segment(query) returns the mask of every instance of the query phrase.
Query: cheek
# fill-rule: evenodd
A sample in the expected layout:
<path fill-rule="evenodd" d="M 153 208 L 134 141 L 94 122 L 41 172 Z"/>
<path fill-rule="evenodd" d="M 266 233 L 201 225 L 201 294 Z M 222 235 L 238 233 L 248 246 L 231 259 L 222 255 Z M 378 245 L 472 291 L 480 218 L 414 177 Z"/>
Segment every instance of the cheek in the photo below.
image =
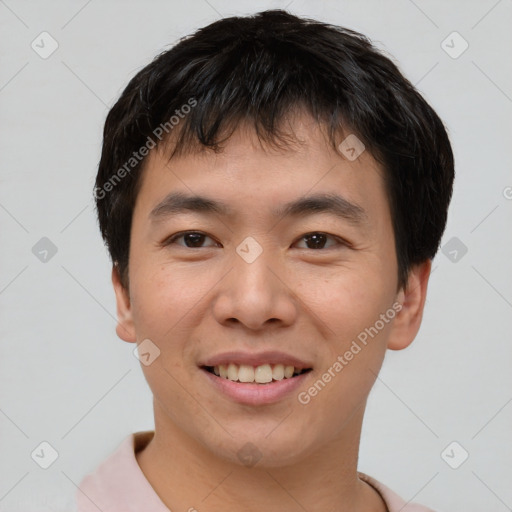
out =
<path fill-rule="evenodd" d="M 151 335 L 157 338 L 164 339 L 172 334 L 172 330 L 180 328 L 181 324 L 185 324 L 187 315 L 201 307 L 201 298 L 204 294 L 205 282 L 199 280 L 189 271 L 177 268 L 172 268 L 159 266 L 155 272 L 148 263 L 145 269 L 139 267 L 132 283 L 133 298 L 132 303 L 132 310 L 135 324 L 139 334 L 147 336 Z"/>
<path fill-rule="evenodd" d="M 384 281 L 376 276 L 362 275 L 353 272 L 329 282 L 329 292 L 315 294 L 317 301 L 315 313 L 326 327 L 327 336 L 322 343 L 323 352 L 322 365 L 315 374 L 315 380 L 310 383 L 310 387 L 302 390 L 301 403 L 307 402 L 308 413 L 311 423 L 311 432 L 320 431 L 327 437 L 336 435 L 340 427 L 363 406 L 382 364 L 386 349 L 386 341 L 394 316 L 388 315 L 387 322 L 380 319 L 392 306 L 392 296 Z"/>
<path fill-rule="evenodd" d="M 203 322 L 209 321 L 209 311 L 211 298 L 224 272 L 219 273 L 189 262 L 182 265 L 177 264 L 169 265 L 158 263 L 151 265 L 148 257 L 144 267 L 139 265 L 133 285 L 132 313 L 138 340 L 148 338 L 155 342 L 161 350 L 162 362 L 178 371 L 178 367 L 190 365 L 201 343 L 194 334 Z"/>
<path fill-rule="evenodd" d="M 358 268 L 344 269 L 331 273 L 328 279 L 312 280 L 309 285 L 301 286 L 301 293 L 306 303 L 310 305 L 318 317 L 323 321 L 326 337 L 334 341 L 335 348 L 340 349 L 366 328 L 372 326 L 387 309 L 392 306 L 393 290 L 384 274 L 380 272 L 378 268 L 373 269 L 369 266 L 362 266 Z"/>

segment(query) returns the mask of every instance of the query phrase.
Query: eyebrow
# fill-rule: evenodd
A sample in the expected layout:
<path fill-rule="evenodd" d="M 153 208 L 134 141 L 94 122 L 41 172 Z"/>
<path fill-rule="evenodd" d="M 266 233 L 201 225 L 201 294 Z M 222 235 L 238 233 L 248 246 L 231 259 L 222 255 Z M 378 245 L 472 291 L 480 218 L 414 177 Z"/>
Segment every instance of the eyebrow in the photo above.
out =
<path fill-rule="evenodd" d="M 303 197 L 285 204 L 270 211 L 274 217 L 301 217 L 321 213 L 330 214 L 356 225 L 364 223 L 368 218 L 365 209 L 339 195 L 330 193 L 323 193 Z M 152 222 L 157 222 L 173 215 L 191 212 L 196 213 L 221 215 L 225 217 L 234 216 L 234 210 L 225 203 L 204 196 L 194 195 L 188 195 L 181 192 L 172 192 L 153 208 L 149 215 Z"/>

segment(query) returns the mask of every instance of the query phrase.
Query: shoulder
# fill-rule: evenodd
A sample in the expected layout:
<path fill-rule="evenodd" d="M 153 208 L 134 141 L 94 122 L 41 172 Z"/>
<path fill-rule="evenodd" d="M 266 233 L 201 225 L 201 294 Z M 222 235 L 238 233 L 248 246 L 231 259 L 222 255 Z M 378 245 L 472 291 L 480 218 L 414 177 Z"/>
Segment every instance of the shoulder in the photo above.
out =
<path fill-rule="evenodd" d="M 101 510 L 105 512 L 123 512 L 145 510 L 150 510 L 154 512 L 169 512 L 168 508 L 163 504 L 149 483 L 138 465 L 135 455 L 153 437 L 154 431 L 132 433 L 124 439 L 118 446 L 95 470 L 84 477 L 78 487 L 76 494 L 77 512 L 97 512 Z"/>
<path fill-rule="evenodd" d="M 379 481 L 363 473 L 359 472 L 358 473 L 359 478 L 373 487 L 382 497 L 389 511 L 390 512 L 436 512 L 425 506 L 412 502 L 407 502 L 397 494 Z"/>

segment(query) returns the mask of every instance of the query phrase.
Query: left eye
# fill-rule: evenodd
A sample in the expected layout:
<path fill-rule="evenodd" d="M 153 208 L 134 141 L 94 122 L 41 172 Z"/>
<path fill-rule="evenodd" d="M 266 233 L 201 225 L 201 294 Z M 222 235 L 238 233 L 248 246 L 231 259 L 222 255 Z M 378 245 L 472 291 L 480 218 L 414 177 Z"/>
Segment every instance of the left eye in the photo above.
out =
<path fill-rule="evenodd" d="M 330 239 L 330 240 L 334 241 L 334 245 L 338 245 L 342 244 L 341 240 L 336 237 L 320 232 L 316 232 L 312 233 L 309 233 L 301 237 L 300 241 L 306 241 L 306 245 L 310 245 L 313 247 L 304 247 L 310 249 L 324 249 L 325 247 L 326 241 Z M 304 248 L 303 246 L 299 248 Z"/>

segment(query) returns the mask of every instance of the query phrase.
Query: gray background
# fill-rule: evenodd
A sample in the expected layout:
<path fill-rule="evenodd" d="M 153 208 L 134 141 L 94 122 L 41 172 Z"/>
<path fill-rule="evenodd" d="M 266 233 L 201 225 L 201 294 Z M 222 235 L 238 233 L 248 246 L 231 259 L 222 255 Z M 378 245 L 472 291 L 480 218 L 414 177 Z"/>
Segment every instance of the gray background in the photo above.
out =
<path fill-rule="evenodd" d="M 102 127 L 106 113 L 134 73 L 180 37 L 221 17 L 278 7 L 361 31 L 391 55 L 447 124 L 455 153 L 457 176 L 447 229 L 443 241 L 446 254 L 440 252 L 434 262 L 423 325 L 415 343 L 405 351 L 389 353 L 369 401 L 361 446 L 360 469 L 384 482 L 406 499 L 413 499 L 440 511 L 503 511 L 512 509 L 511 465 L 512 387 L 511 357 L 512 297 L 512 186 L 511 163 L 512 73 L 510 65 L 512 1 L 422 1 L 418 0 L 317 2 L 309 1 L 244 1 L 208 0 L 135 2 L 131 1 L 44 1 L 0 0 L 0 37 L 2 60 L 0 68 L 0 233 L 2 250 L 0 254 L 0 511 L 69 511 L 77 484 L 131 432 L 153 428 L 151 395 L 131 345 L 118 340 L 115 333 L 115 304 L 110 282 L 110 264 L 93 216 L 92 187 L 100 152 Z M 30 456 L 44 440 L 58 451 L 59 458 L 45 471 Z M 453 440 L 469 452 L 469 459 L 453 470 L 440 455 Z M 48 237 L 58 250 L 43 261 L 31 250 L 42 237 Z M 58 42 L 58 49 L 45 60 L 31 48 L 32 41 L 49 50 L 51 41 L 38 36 L 45 30 Z M 461 447 L 448 452 L 451 465 L 461 462 Z M 453 32 L 458 31 L 470 47 L 456 58 L 464 43 Z"/>

